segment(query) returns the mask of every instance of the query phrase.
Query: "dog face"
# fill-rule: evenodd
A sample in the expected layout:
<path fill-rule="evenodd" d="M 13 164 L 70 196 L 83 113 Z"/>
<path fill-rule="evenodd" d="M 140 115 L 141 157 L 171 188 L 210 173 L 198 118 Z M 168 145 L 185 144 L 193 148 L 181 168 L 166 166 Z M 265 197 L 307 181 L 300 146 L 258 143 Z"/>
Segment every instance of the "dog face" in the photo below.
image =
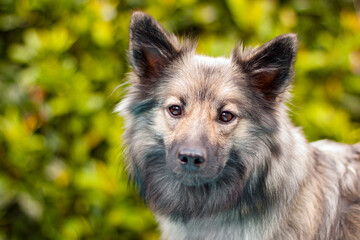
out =
<path fill-rule="evenodd" d="M 237 74 L 229 60 L 223 59 L 214 59 L 198 56 L 184 58 L 180 63 L 175 63 L 168 74 L 168 78 L 161 84 L 157 92 L 161 105 L 156 111 L 154 119 L 155 127 L 164 138 L 164 143 L 166 147 L 166 164 L 177 179 L 188 185 L 197 185 L 214 180 L 221 172 L 226 163 L 235 134 L 244 135 L 243 131 L 247 123 L 242 116 L 244 114 L 239 107 L 241 100 L 240 87 L 232 77 Z"/>
<path fill-rule="evenodd" d="M 257 49 L 243 50 L 240 45 L 234 49 L 230 59 L 199 56 L 194 53 L 194 44 L 187 42 L 181 44 L 177 38 L 166 32 L 152 17 L 136 11 L 132 17 L 130 25 L 130 41 L 129 58 L 133 71 L 131 77 L 131 86 L 126 97 L 120 105 L 126 122 L 125 142 L 128 146 L 129 172 L 142 189 L 144 198 L 148 200 L 155 211 L 175 213 L 179 215 L 209 212 L 210 206 L 225 206 L 230 207 L 237 203 L 250 179 L 266 168 L 266 161 L 274 155 L 282 154 L 274 138 L 281 116 L 286 110 L 284 103 L 287 97 L 287 90 L 291 82 L 296 49 L 296 36 L 292 34 L 279 36 Z M 222 198 L 216 195 L 219 188 L 230 193 Z M 181 203 L 182 199 L 187 199 L 187 204 Z M 194 209 L 201 203 L 201 210 Z"/>

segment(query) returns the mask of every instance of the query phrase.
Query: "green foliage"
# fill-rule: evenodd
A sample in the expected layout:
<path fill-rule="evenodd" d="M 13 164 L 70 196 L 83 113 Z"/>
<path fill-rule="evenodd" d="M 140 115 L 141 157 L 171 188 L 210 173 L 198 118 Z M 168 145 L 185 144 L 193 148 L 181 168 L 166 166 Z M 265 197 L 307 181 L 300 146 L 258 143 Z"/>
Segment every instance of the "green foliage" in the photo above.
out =
<path fill-rule="evenodd" d="M 126 74 L 129 70 L 126 58 L 129 19 L 134 8 L 143 10 L 162 22 L 169 31 L 199 37 L 198 52 L 214 56 L 229 55 L 232 48 L 239 40 L 251 45 L 258 45 L 282 33 L 297 32 L 300 40 L 293 100 L 290 106 L 294 122 L 302 127 L 310 140 L 325 138 L 352 143 L 360 140 L 360 30 L 359 21 L 351 1 L 333 1 L 321 0 L 309 1 L 227 0 L 223 1 L 169 0 L 146 1 L 142 0 L 58 0 L 0 0 L 0 234 L 0 239 L 158 239 L 158 234 L 153 216 L 129 186 L 123 172 L 121 141 L 122 120 L 112 112 L 116 104 L 123 94 L 124 87 L 116 87 L 126 81 Z"/>

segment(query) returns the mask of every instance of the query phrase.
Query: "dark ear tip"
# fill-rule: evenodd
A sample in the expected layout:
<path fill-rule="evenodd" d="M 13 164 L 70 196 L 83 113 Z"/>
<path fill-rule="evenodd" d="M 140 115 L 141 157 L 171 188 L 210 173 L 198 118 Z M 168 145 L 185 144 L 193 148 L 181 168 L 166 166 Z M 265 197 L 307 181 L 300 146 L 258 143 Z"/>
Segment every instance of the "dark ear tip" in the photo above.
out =
<path fill-rule="evenodd" d="M 137 20 L 143 18 L 147 16 L 150 16 L 144 13 L 145 12 L 138 11 L 134 11 L 132 14 L 131 19 L 133 20 Z"/>
<path fill-rule="evenodd" d="M 298 38 L 296 33 L 290 33 L 282 35 L 291 41 L 296 44 L 298 43 Z"/>
<path fill-rule="evenodd" d="M 143 12 L 139 11 L 134 11 L 132 14 L 130 22 L 130 27 L 139 23 L 143 21 L 150 21 L 148 20 L 152 21 L 153 18 L 149 15 Z"/>
<path fill-rule="evenodd" d="M 298 41 L 297 34 L 293 33 L 287 33 L 289 34 L 284 34 L 277 37 L 272 40 L 283 42 L 282 43 L 292 47 L 295 51 L 296 50 L 298 45 Z"/>
<path fill-rule="evenodd" d="M 295 33 L 287 33 L 289 34 L 285 34 L 278 36 L 281 37 L 297 41 L 297 34 Z"/>

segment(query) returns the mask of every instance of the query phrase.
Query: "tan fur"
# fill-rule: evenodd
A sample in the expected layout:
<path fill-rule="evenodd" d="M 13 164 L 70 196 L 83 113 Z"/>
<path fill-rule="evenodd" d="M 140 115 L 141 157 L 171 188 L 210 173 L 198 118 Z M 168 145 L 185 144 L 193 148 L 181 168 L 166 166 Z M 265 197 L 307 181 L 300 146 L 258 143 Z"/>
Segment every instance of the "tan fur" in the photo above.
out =
<path fill-rule="evenodd" d="M 296 35 L 290 34 L 280 36 L 258 48 L 244 48 L 240 45 L 233 50 L 231 58 L 213 58 L 196 55 L 192 43 L 183 45 L 172 35 L 168 33 L 150 16 L 136 11 L 133 16 L 130 28 L 130 42 L 129 57 L 133 72 L 130 78 L 131 85 L 126 96 L 116 109 L 124 116 L 125 124 L 124 142 L 127 146 L 127 165 L 130 177 L 139 188 L 141 195 L 149 204 L 159 224 L 163 239 L 176 240 L 202 239 L 259 240 L 353 240 L 360 239 L 360 145 L 347 145 L 326 140 L 310 143 L 305 138 L 301 130 L 293 126 L 288 116 L 286 104 L 291 86 L 297 44 Z M 188 165 L 180 157 L 184 148 L 193 150 L 204 161 L 194 170 L 189 170 Z M 222 122 L 219 117 L 224 111 L 231 112 L 235 118 L 228 122 Z M 177 117 L 170 112 L 172 105 L 181 108 L 181 114 Z"/>

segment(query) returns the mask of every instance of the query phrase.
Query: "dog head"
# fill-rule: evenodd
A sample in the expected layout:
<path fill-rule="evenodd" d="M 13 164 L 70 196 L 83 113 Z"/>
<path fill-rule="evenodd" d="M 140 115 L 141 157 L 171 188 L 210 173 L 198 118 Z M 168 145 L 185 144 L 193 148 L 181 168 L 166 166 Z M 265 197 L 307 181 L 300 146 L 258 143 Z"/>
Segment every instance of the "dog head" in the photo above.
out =
<path fill-rule="evenodd" d="M 153 208 L 171 212 L 196 212 L 195 205 L 211 195 L 213 190 L 224 184 L 223 191 L 231 191 L 225 199 L 220 204 L 230 206 L 236 203 L 256 167 L 266 165 L 265 159 L 280 154 L 280 146 L 273 140 L 282 114 L 287 111 L 285 105 L 288 89 L 292 81 L 293 65 L 296 56 L 297 40 L 294 34 L 282 35 L 256 49 L 245 49 L 240 45 L 234 48 L 230 59 L 224 58 L 212 58 L 195 54 L 195 44 L 188 41 L 182 42 L 173 35 L 165 31 L 160 24 L 151 17 L 141 12 L 134 12 L 130 25 L 130 35 L 129 60 L 133 71 L 130 79 L 131 85 L 125 98 L 118 107 L 124 117 L 126 130 L 124 140 L 128 147 L 129 171 L 141 187 L 145 198 L 153 203 Z M 180 199 L 187 199 L 188 205 L 181 208 Z M 201 212 L 205 211 L 206 206 L 201 206 Z"/>

